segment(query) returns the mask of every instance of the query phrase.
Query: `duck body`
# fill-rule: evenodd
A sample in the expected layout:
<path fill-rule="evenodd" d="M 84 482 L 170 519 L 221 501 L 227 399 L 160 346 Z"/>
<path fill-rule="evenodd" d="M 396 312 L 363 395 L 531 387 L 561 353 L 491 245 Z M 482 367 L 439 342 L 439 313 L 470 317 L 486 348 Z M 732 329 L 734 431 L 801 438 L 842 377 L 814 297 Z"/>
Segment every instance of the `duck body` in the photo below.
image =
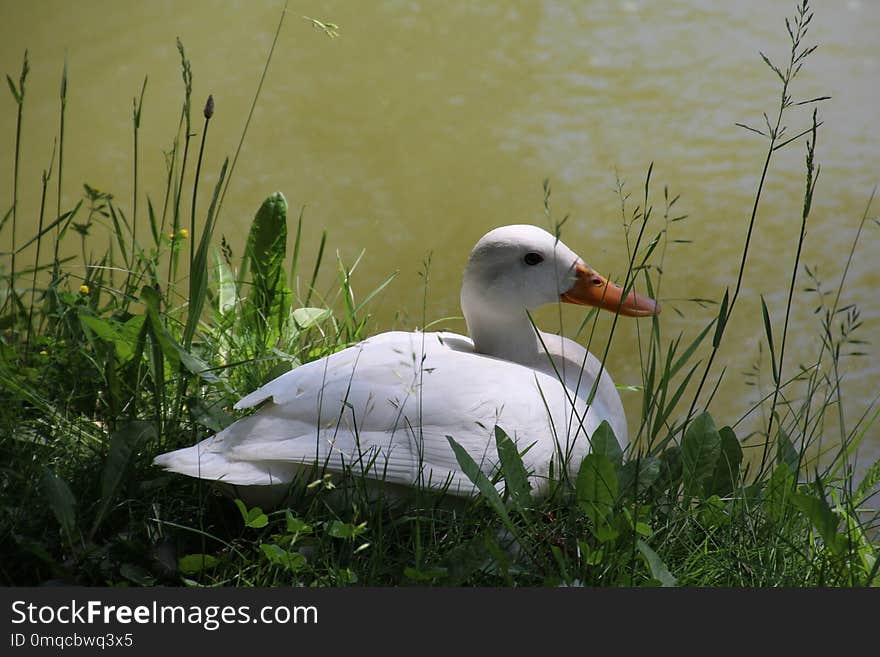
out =
<path fill-rule="evenodd" d="M 471 339 L 453 333 L 386 332 L 322 359 L 301 366 L 277 378 L 237 402 L 236 410 L 264 404 L 259 411 L 196 445 L 157 457 L 156 464 L 180 473 L 240 486 L 278 485 L 290 482 L 304 466 L 340 473 L 351 471 L 387 483 L 448 489 L 451 494 L 470 495 L 474 487 L 459 467 L 447 435 L 463 447 L 488 475 L 497 467 L 494 426 L 504 429 L 522 452 L 536 492 L 545 489 L 551 461 L 575 469 L 589 449 L 589 437 L 603 419 L 609 419 L 621 445 L 626 445 L 626 426 L 621 401 L 609 374 L 604 372 L 591 405 L 587 404 L 592 385 L 599 372 L 599 362 L 575 342 L 550 334 L 541 334 L 548 350 L 543 362 L 530 366 L 476 353 Z"/>
<path fill-rule="evenodd" d="M 497 425 L 516 443 L 537 494 L 548 490 L 550 472 L 575 471 L 590 448 L 590 437 L 603 420 L 608 421 L 622 447 L 628 442 L 623 406 L 612 379 L 596 358 L 575 341 L 536 329 L 528 312 L 545 304 L 561 301 L 602 306 L 624 314 L 643 316 L 660 312 L 654 302 L 609 284 L 556 238 L 534 226 L 507 226 L 488 233 L 477 243 L 465 269 L 461 301 L 471 338 L 447 332 L 386 332 L 279 376 L 240 400 L 235 409 L 261 408 L 199 444 L 157 456 L 154 462 L 170 471 L 239 486 L 255 487 L 286 485 L 305 469 L 339 473 L 351 472 L 388 484 L 442 488 L 455 495 L 470 496 L 476 489 L 459 465 L 448 437 L 463 447 L 487 476 L 495 473 L 498 465 L 494 431 Z"/>

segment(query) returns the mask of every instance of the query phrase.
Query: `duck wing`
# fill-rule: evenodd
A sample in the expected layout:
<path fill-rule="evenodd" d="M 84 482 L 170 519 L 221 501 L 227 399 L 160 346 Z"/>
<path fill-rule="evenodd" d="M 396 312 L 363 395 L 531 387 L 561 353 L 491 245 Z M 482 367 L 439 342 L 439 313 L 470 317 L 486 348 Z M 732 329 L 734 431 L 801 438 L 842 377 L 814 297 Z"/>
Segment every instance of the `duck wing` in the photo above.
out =
<path fill-rule="evenodd" d="M 273 380 L 239 401 L 234 408 L 242 409 L 264 404 L 252 415 L 242 419 L 199 444 L 156 457 L 155 463 L 175 472 L 240 485 L 270 485 L 290 482 L 303 466 L 316 466 L 335 473 L 358 472 L 369 478 L 397 484 L 447 487 L 451 493 L 469 495 L 474 487 L 461 470 L 447 436 L 459 443 L 488 476 L 498 467 L 493 427 L 501 426 L 525 454 L 524 463 L 533 473 L 533 484 L 540 490 L 551 460 L 563 454 L 587 453 L 587 438 L 571 439 L 571 399 L 563 384 L 553 376 L 522 365 L 474 353 L 471 340 L 453 333 L 383 333 L 325 358 L 301 366 Z M 579 434 L 590 435 L 598 422 L 593 417 Z"/>

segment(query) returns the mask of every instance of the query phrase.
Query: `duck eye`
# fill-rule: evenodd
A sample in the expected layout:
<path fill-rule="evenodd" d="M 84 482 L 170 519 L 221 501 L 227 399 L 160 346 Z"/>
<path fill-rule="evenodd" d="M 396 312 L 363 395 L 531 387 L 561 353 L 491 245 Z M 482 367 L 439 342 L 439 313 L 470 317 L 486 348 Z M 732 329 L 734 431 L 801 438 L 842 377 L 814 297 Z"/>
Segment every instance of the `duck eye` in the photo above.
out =
<path fill-rule="evenodd" d="M 524 258 L 524 262 L 528 265 L 533 266 L 543 262 L 544 259 L 539 253 L 531 252 L 526 254 Z"/>

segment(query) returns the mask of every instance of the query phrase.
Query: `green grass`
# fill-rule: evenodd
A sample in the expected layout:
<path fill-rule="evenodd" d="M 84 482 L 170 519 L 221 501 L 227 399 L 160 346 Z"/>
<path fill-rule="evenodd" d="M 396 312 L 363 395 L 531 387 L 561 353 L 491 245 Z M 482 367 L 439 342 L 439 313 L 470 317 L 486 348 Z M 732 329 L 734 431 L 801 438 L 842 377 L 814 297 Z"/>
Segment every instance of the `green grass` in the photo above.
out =
<path fill-rule="evenodd" d="M 545 585 L 876 586 L 880 564 L 873 493 L 880 478 L 880 462 L 873 465 L 859 485 L 850 467 L 862 439 L 876 433 L 876 399 L 854 423 L 842 414 L 841 363 L 862 351 L 858 307 L 841 305 L 841 294 L 871 203 L 862 218 L 846 266 L 831 291 L 800 260 L 817 181 L 818 100 L 794 101 L 791 91 L 798 72 L 813 50 L 803 42 L 811 14 L 805 1 L 787 24 L 792 53 L 786 67 L 767 63 L 780 79 L 780 101 L 764 128 L 745 127 L 766 141 L 763 170 L 748 220 L 735 289 L 719 291 L 716 317 L 696 335 L 666 337 L 657 317 L 640 337 L 642 411 L 625 454 L 606 425 L 599 429 L 574 481 L 559 476 L 540 500 L 533 495 L 520 455 L 501 427 L 495 430 L 500 469 L 487 477 L 451 439 L 461 466 L 482 493 L 472 500 L 453 500 L 436 491 L 412 489 L 403 501 L 378 494 L 355 474 L 343 479 L 315 475 L 293 483 L 285 509 L 250 508 L 207 483 L 152 468 L 154 455 L 201 440 L 234 421 L 229 409 L 238 398 L 285 371 L 353 344 L 370 335 L 369 303 L 385 284 L 357 301 L 349 285 L 357 264 L 325 259 L 326 232 L 311 262 L 302 258 L 302 210 L 293 224 L 283 194 L 271 194 L 256 212 L 244 253 L 237 257 L 215 233 L 237 155 L 223 163 L 207 202 L 196 203 L 211 107 L 206 106 L 196 171 L 188 172 L 192 70 L 180 43 L 185 95 L 165 177 L 138 211 L 136 190 L 129 213 L 112 194 L 84 185 L 82 201 L 66 211 L 60 206 L 67 76 L 62 77 L 58 158 L 43 173 L 39 233 L 26 243 L 16 241 L 18 173 L 8 229 L 13 232 L 0 323 L 0 584 L 31 585 L 54 581 L 92 585 L 274 586 L 279 585 Z M 783 317 L 756 316 L 772 384 L 746 418 L 712 418 L 709 386 L 735 386 L 716 361 L 739 296 L 763 189 L 778 149 L 806 142 L 802 219 Z M 671 230 L 687 225 L 667 187 L 662 190 L 662 212 L 655 211 L 650 167 L 635 207 L 624 182 L 617 183 L 630 263 L 624 282 L 659 296 Z M 813 362 L 795 370 L 784 360 L 790 313 L 795 304 L 819 302 L 819 350 Z M 596 313 L 588 314 L 576 337 L 598 355 L 607 354 L 608 343 L 594 344 Z M 58 256 L 58 241 L 79 239 L 81 270 Z M 44 222 L 46 196 L 55 175 L 58 193 L 55 218 Z M 36 242 L 36 257 L 31 269 L 20 270 L 13 257 Z M 328 290 L 315 289 L 321 270 L 335 266 L 338 282 Z M 27 59 L 17 85 L 9 80 L 19 112 L 23 112 Z M 137 147 L 141 103 L 148 94 L 145 80 L 134 103 L 133 136 Z M 759 432 L 738 434 L 754 413 L 766 417 Z M 51 260 L 41 261 L 45 237 L 58 237 Z M 558 232 L 550 207 L 550 184 L 545 184 L 546 218 Z M 136 154 L 131 166 L 135 190 L 141 189 Z M 785 122 L 806 120 L 806 128 L 785 131 Z M 333 37 L 337 26 L 308 19 Z M 109 247 L 97 242 L 102 226 L 110 232 Z M 181 227 L 189 192 L 190 229 Z M 288 252 L 287 228 L 296 230 Z"/>

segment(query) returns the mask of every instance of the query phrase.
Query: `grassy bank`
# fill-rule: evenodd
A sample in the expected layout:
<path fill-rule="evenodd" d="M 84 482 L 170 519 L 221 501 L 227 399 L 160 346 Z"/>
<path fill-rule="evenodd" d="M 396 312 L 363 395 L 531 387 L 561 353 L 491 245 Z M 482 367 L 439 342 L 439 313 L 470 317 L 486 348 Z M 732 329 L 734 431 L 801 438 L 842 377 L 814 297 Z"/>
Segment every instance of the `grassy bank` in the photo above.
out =
<path fill-rule="evenodd" d="M 357 299 L 350 286 L 357 264 L 332 259 L 324 249 L 332 234 L 307 254 L 301 238 L 305 212 L 290 210 L 282 193 L 271 194 L 256 211 L 243 254 L 234 254 L 222 235 L 223 200 L 239 153 L 222 163 L 215 188 L 199 191 L 204 149 L 216 108 L 191 98 L 192 69 L 179 43 L 185 93 L 163 181 L 142 181 L 138 171 L 141 110 L 149 85 L 139 86 L 132 113 L 134 197 L 124 200 L 86 185 L 75 207 L 61 208 L 67 78 L 62 77 L 56 154 L 43 172 L 38 233 L 22 238 L 17 200 L 22 152 L 16 139 L 12 205 L 0 228 L 9 252 L 3 255 L 0 364 L 0 583 L 14 585 L 60 582 L 99 585 L 553 585 L 866 586 L 880 581 L 874 492 L 880 477 L 880 461 L 857 483 L 851 467 L 861 442 L 877 432 L 875 403 L 854 419 L 841 413 L 841 366 L 863 350 L 858 307 L 841 303 L 847 272 L 870 215 L 870 201 L 858 226 L 845 269 L 821 283 L 800 259 L 820 171 L 821 99 L 796 96 L 796 77 L 814 50 L 805 39 L 812 14 L 804 1 L 785 25 L 791 48 L 788 62 L 764 62 L 779 79 L 780 97 L 761 125 L 742 125 L 765 155 L 753 206 L 744 211 L 743 250 L 729 289 L 718 291 L 715 316 L 697 335 L 665 336 L 658 317 L 643 325 L 640 348 L 643 405 L 624 454 L 608 431 L 600 430 L 574 481 L 555 480 L 547 497 L 533 497 L 521 459 L 500 427 L 495 433 L 501 469 L 490 481 L 462 454 L 459 460 L 483 494 L 471 501 L 452 501 L 439 492 L 415 489 L 404 503 L 376 496 L 359 478 L 314 477 L 293 484 L 288 509 L 252 509 L 204 482 L 162 472 L 150 465 L 154 455 L 206 438 L 237 418 L 229 409 L 240 397 L 285 371 L 350 345 L 370 335 L 369 304 L 385 285 Z M 783 148 L 805 148 L 801 228 L 785 291 L 785 312 L 753 318 L 764 338 L 765 370 L 773 384 L 746 418 L 712 417 L 711 401 L 718 386 L 743 385 L 726 378 L 718 353 L 740 296 L 765 182 L 773 174 L 776 154 Z M 650 168 L 639 191 L 617 186 L 631 265 L 622 283 L 659 296 L 671 230 L 687 230 L 674 193 L 657 187 Z M 814 360 L 799 367 L 785 360 L 790 309 L 803 302 L 818 305 L 817 350 Z M 8 82 L 22 122 L 27 106 L 27 54 L 20 73 Z M 610 346 L 593 338 L 597 317 L 590 313 L 577 338 L 602 359 Z M 316 289 L 322 270 L 336 273 L 331 289 Z M 76 243 L 80 256 L 64 260 L 59 244 Z M 548 184 L 545 197 L 548 223 L 558 229 L 550 208 Z M 312 21 L 332 37 L 337 26 Z M 766 418 L 757 430 L 746 431 L 756 417 Z"/>

